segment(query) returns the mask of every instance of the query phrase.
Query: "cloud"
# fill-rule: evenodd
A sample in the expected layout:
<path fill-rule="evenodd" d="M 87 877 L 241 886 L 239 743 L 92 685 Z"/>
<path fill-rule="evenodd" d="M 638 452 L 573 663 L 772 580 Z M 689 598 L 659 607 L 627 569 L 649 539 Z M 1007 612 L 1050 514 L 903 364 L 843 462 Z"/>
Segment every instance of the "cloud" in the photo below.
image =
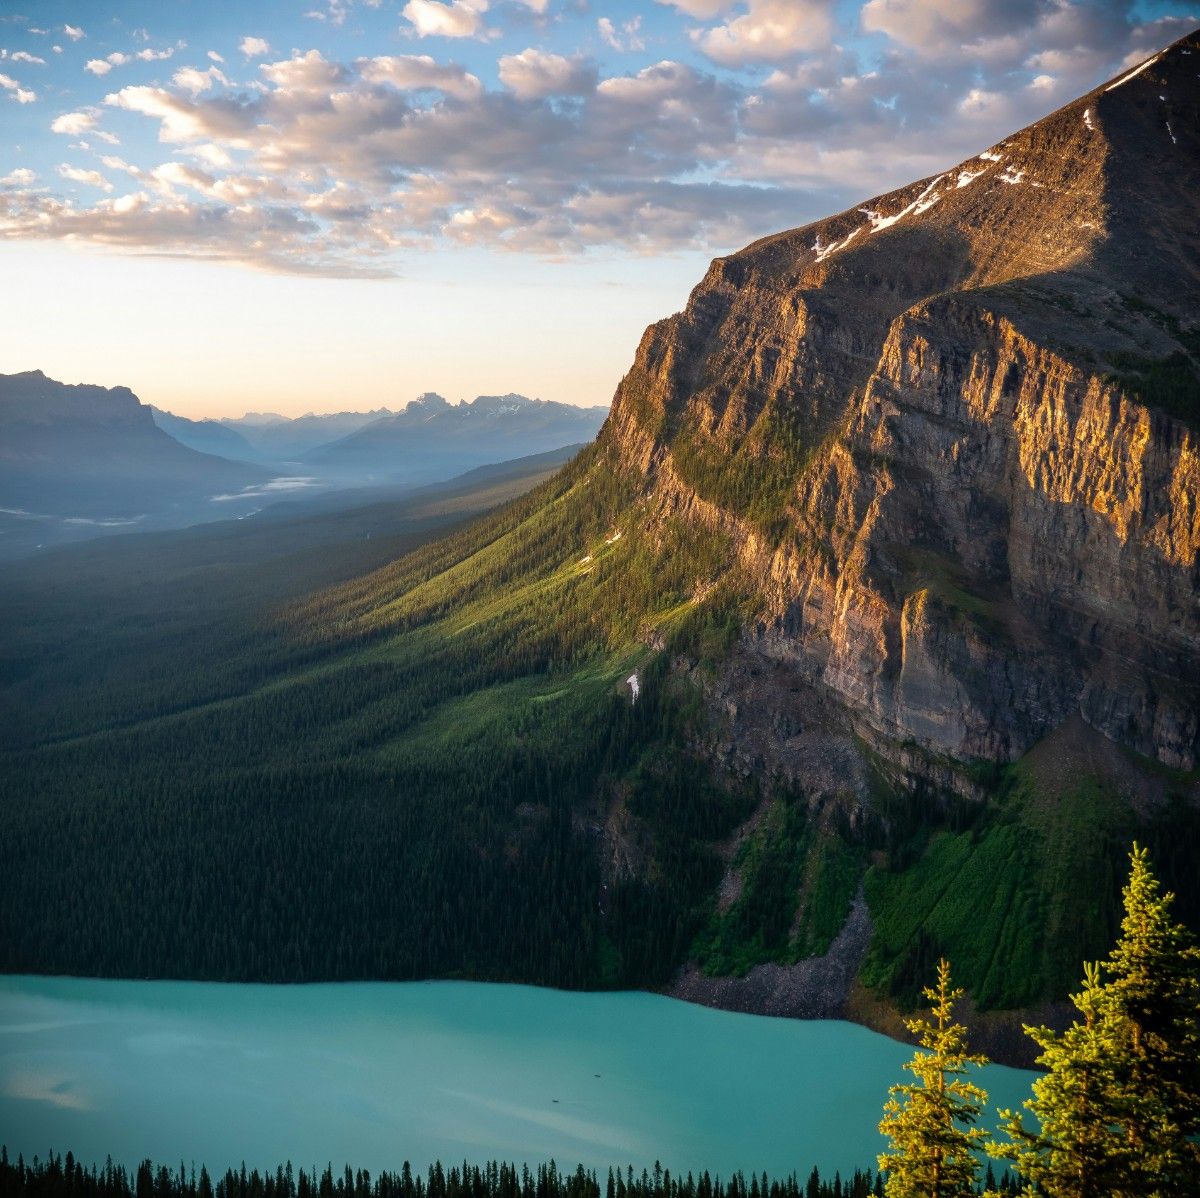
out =
<path fill-rule="evenodd" d="M 658 3 L 671 7 L 687 16 L 700 20 L 708 20 L 733 7 L 736 0 L 657 0 Z"/>
<path fill-rule="evenodd" d="M 1056 7 L 1052 0 L 868 0 L 861 10 L 861 25 L 867 32 L 882 32 L 895 41 L 925 54 L 936 54 L 948 49 L 1028 28 Z"/>
<path fill-rule="evenodd" d="M 104 104 L 147 123 L 131 145 L 168 147 L 170 152 L 124 151 L 97 159 L 113 179 L 125 178 L 133 192 L 67 199 L 13 177 L 0 190 L 0 238 L 79 238 L 138 252 L 196 256 L 297 273 L 372 277 L 394 273 L 403 255 L 455 244 L 483 245 L 524 253 L 565 256 L 597 247 L 649 254 L 684 248 L 724 251 L 757 236 L 805 222 L 954 164 L 1115 73 L 1130 54 L 1150 52 L 1176 35 L 1175 17 L 1137 24 L 1116 4 L 1053 2 L 1021 29 L 982 9 L 928 27 L 963 44 L 932 69 L 927 55 L 886 34 L 873 39 L 865 62 L 849 37 L 818 45 L 812 28 L 789 34 L 792 53 L 768 72 L 743 18 L 769 18 L 773 8 L 740 0 L 709 6 L 689 0 L 672 6 L 688 19 L 708 22 L 693 31 L 701 44 L 718 30 L 744 41 L 732 56 L 752 69 L 731 70 L 670 59 L 603 75 L 595 62 L 534 47 L 498 57 L 498 84 L 488 84 L 440 52 L 336 59 L 312 49 L 258 64 L 254 83 L 234 83 L 217 67 L 181 67 L 166 85 L 113 88 Z M 101 137 L 98 108 L 60 114 L 51 127 L 66 136 Z M 787 19 L 834 11 L 800 0 Z"/>
<path fill-rule="evenodd" d="M 90 59 L 85 65 L 85 70 L 97 76 L 107 75 L 113 68 L 121 66 L 137 61 L 157 61 L 171 58 L 175 51 L 174 46 L 159 50 L 146 48 L 131 54 L 120 52 L 112 52 L 102 59 Z"/>
<path fill-rule="evenodd" d="M 597 22 L 597 28 L 602 41 L 613 49 L 623 53 L 643 50 L 646 46 L 640 35 L 642 20 L 640 14 L 625 22 L 619 29 L 609 17 L 600 17 Z"/>
<path fill-rule="evenodd" d="M 440 64 L 430 56 L 405 55 L 401 56 L 383 56 L 358 60 L 356 65 L 363 79 L 372 83 L 385 83 L 404 91 L 438 91 L 461 100 L 470 100 L 482 95 L 483 86 L 477 77 L 456 64 Z"/>
<path fill-rule="evenodd" d="M 315 48 L 302 55 L 296 54 L 292 58 L 259 66 L 263 76 L 283 92 L 291 94 L 301 92 L 328 94 L 343 87 L 350 77 L 348 70 L 341 65 L 328 60 Z"/>
<path fill-rule="evenodd" d="M 439 36 L 451 38 L 475 37 L 484 33 L 483 15 L 489 8 L 488 0 L 450 0 L 446 4 L 436 0 L 410 0 L 403 9 L 402 14 L 418 37 Z"/>
<path fill-rule="evenodd" d="M 34 92 L 21 86 L 18 81 L 5 74 L 0 73 L 0 88 L 8 92 L 10 99 L 18 103 L 23 104 L 34 102 L 37 98 Z"/>
<path fill-rule="evenodd" d="M 58 168 L 58 173 L 63 177 L 71 181 L 85 184 L 109 192 L 113 191 L 113 186 L 99 171 L 77 168 L 67 164 L 61 164 Z"/>
<path fill-rule="evenodd" d="M 17 51 L 11 55 L 11 61 L 24 63 L 32 65 L 45 65 L 46 60 L 42 58 L 25 51 Z"/>
<path fill-rule="evenodd" d="M 498 64 L 498 71 L 501 82 L 521 100 L 539 99 L 552 95 L 583 95 L 595 90 L 598 76 L 595 66 L 582 58 L 566 58 L 559 55 L 530 48 L 517 54 L 500 57 Z"/>
<path fill-rule="evenodd" d="M 220 69 L 214 66 L 204 70 L 192 67 L 185 67 L 176 71 L 172 77 L 173 84 L 194 96 L 211 89 L 219 84 L 228 86 L 230 82 Z"/>
<path fill-rule="evenodd" d="M 215 63 L 221 64 L 225 61 L 224 57 L 217 52 L 212 50 L 207 51 L 208 58 Z"/>
<path fill-rule="evenodd" d="M 72 136 L 76 136 L 94 127 L 100 114 L 98 109 L 91 108 L 62 114 L 53 121 L 50 127 L 52 132 Z"/>
<path fill-rule="evenodd" d="M 75 41 L 80 40 L 86 36 L 82 28 L 70 25 L 66 23 L 63 27 L 63 31 L 70 40 Z"/>
<path fill-rule="evenodd" d="M 206 102 L 181 96 L 165 88 L 145 86 L 129 86 L 105 97 L 106 105 L 141 114 L 159 120 L 159 141 L 180 143 L 220 138 L 236 142 L 250 132 L 255 123 L 255 115 L 262 101 L 256 99 L 244 101 L 224 97 Z"/>
<path fill-rule="evenodd" d="M 0 177 L 0 185 L 26 187 L 35 181 L 37 177 L 35 172 L 28 168 L 16 168 L 7 175 Z"/>
<path fill-rule="evenodd" d="M 239 44 L 239 48 L 242 54 L 247 58 L 263 57 L 271 52 L 271 46 L 265 39 L 253 36 L 244 36 Z"/>
<path fill-rule="evenodd" d="M 722 24 L 698 33 L 695 39 L 700 49 L 713 60 L 727 66 L 742 66 L 756 62 L 777 61 L 790 58 L 799 53 L 822 49 L 829 44 L 833 28 L 832 0 L 747 0 L 745 12 Z"/>
<path fill-rule="evenodd" d="M 144 191 L 103 199 L 86 207 L 30 191 L 0 192 L 0 239 L 17 240 L 70 238 L 133 252 L 190 256 L 247 265 L 267 270 L 332 277 L 380 277 L 393 273 L 364 254 L 325 252 L 318 222 L 299 212 L 157 198 Z"/>

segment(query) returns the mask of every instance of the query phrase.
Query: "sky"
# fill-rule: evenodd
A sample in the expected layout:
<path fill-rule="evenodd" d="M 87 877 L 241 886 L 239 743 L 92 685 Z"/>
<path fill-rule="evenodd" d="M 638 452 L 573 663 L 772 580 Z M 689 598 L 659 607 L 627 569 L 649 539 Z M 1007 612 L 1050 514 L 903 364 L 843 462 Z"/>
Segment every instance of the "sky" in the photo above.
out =
<path fill-rule="evenodd" d="M 647 324 L 681 308 L 710 260 L 768 233 L 800 225 L 960 162 L 1198 26 L 1200 5 L 1146 0 L 473 0 L 0 0 L 0 373 L 39 368 L 64 381 L 130 385 L 144 401 L 190 417 L 397 407 L 428 389 L 455 399 L 510 391 L 577 404 L 607 404 Z"/>

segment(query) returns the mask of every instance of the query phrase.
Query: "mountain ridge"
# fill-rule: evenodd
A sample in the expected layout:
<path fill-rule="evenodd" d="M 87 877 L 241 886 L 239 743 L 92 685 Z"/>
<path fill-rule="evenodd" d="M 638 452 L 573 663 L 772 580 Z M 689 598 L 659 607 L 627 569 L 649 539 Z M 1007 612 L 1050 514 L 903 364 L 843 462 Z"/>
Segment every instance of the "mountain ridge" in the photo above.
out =
<path fill-rule="evenodd" d="M 304 459 L 317 467 L 334 471 L 356 469 L 415 482 L 427 481 L 431 471 L 451 469 L 459 472 L 500 456 L 519 456 L 548 451 L 566 444 L 592 440 L 608 411 L 602 407 L 587 408 L 515 394 L 483 395 L 454 404 L 432 391 L 410 401 L 402 411 L 375 420 L 331 443 L 309 450 Z M 420 455 L 414 460 L 405 459 L 404 454 Z"/>

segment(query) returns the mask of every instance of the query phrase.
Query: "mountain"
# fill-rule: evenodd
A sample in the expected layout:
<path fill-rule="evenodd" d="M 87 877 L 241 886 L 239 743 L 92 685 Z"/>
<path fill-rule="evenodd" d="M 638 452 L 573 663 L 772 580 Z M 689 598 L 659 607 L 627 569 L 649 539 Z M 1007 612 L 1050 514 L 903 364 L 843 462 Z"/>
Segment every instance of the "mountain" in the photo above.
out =
<path fill-rule="evenodd" d="M 213 515 L 212 496 L 264 483 L 274 473 L 263 468 L 232 462 L 185 447 L 157 427 L 152 412 L 128 388 L 62 384 L 37 371 L 0 376 L 0 506 L 4 507 L 0 552 L 9 553 L 44 544 L 147 524 L 183 523 Z"/>
<path fill-rule="evenodd" d="M 380 408 L 365 412 L 309 413 L 300 417 L 290 418 L 271 413 L 247 413 L 239 419 L 224 419 L 220 423 L 249 442 L 260 456 L 281 461 L 293 461 L 322 446 L 338 440 L 373 422 L 386 418 L 392 414 L 387 408 Z"/>
<path fill-rule="evenodd" d="M 0 969 L 258 979 L 465 976 L 576 986 L 655 987 L 703 1002 L 776 1014 L 849 1017 L 894 1032 L 943 952 L 971 993 L 966 1012 L 981 1045 L 1001 1060 L 1021 1060 L 1021 1019 L 1057 1019 L 1062 998 L 1112 939 L 1124 848 L 1134 835 L 1149 847 L 1185 921 L 1200 924 L 1200 220 L 1200 36 L 1195 35 L 955 168 L 715 261 L 681 312 L 648 328 L 598 439 L 564 469 L 512 504 L 376 569 L 248 610 L 236 638 L 208 641 L 220 577 L 196 580 L 186 612 L 87 632 L 97 590 L 61 595 L 53 632 L 34 637 L 42 592 L 6 593 L 5 698 L 24 718 L 6 722 L 2 809 L 13 868 L 0 872 Z"/>
<path fill-rule="evenodd" d="M 491 462 L 550 451 L 564 445 L 592 440 L 605 419 L 607 407 L 584 408 L 512 394 L 477 397 L 474 401 L 451 404 L 443 397 L 431 391 L 410 402 L 403 411 L 374 421 L 338 441 L 308 453 L 304 459 L 315 468 L 339 474 L 362 475 L 407 482 L 426 482 Z"/>
<path fill-rule="evenodd" d="M 246 438 L 235 429 L 219 421 L 210 419 L 192 420 L 151 406 L 150 410 L 155 424 L 175 440 L 196 451 L 242 461 L 259 461 L 263 457 Z"/>

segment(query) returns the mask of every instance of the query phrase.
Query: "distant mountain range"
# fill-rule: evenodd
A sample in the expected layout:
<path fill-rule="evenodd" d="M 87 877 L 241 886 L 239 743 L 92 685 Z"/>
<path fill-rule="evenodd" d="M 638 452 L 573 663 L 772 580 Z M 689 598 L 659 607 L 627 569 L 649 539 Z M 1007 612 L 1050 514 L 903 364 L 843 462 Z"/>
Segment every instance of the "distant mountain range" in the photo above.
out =
<path fill-rule="evenodd" d="M 393 490 L 443 481 L 474 468 L 575 446 L 593 439 L 608 409 L 582 408 L 515 395 L 485 396 L 455 405 L 429 392 L 395 413 L 387 408 L 290 417 L 255 411 L 235 420 L 192 420 L 142 403 L 129 388 L 62 384 L 38 370 L 0 377 L 0 558 L 50 545 L 133 528 L 164 528 L 250 515 L 266 503 L 303 493 L 369 486 Z"/>
<path fill-rule="evenodd" d="M 396 412 L 385 407 L 365 412 L 348 411 L 291 418 L 276 413 L 250 412 L 237 419 L 191 420 L 152 408 L 158 426 L 192 449 L 237 459 L 289 468 L 296 472 L 317 472 L 339 485 L 391 483 L 420 484 L 450 477 L 473 467 L 540 453 L 592 440 L 607 415 L 607 406 L 585 408 L 514 394 L 484 395 L 454 404 L 435 392 L 426 392 Z"/>
<path fill-rule="evenodd" d="M 422 483 L 449 476 L 488 463 L 550 451 L 565 444 L 592 441 L 607 415 L 607 407 L 581 407 L 512 394 L 478 397 L 472 401 L 453 404 L 432 391 L 410 402 L 403 411 L 372 421 L 334 443 L 308 452 L 303 459 L 314 468 L 341 478 L 352 477 Z"/>
<path fill-rule="evenodd" d="M 372 423 L 395 414 L 386 407 L 364 412 L 346 411 L 319 414 L 310 413 L 294 418 L 271 413 L 248 413 L 240 418 L 219 421 L 223 426 L 244 438 L 258 454 L 273 460 L 296 460 L 313 450 L 342 438 Z"/>
<path fill-rule="evenodd" d="M 241 461 L 260 461 L 264 456 L 247 437 L 230 423 L 211 419 L 195 420 L 175 415 L 167 411 L 151 406 L 150 410 L 154 423 L 163 431 L 180 443 L 195 450 Z"/>
<path fill-rule="evenodd" d="M 156 425 L 151 412 L 128 388 L 62 384 L 36 370 L 0 377 L 0 554 L 120 528 L 193 522 L 212 506 L 213 497 L 266 484 L 278 471 L 244 462 L 235 462 L 181 444 Z"/>

